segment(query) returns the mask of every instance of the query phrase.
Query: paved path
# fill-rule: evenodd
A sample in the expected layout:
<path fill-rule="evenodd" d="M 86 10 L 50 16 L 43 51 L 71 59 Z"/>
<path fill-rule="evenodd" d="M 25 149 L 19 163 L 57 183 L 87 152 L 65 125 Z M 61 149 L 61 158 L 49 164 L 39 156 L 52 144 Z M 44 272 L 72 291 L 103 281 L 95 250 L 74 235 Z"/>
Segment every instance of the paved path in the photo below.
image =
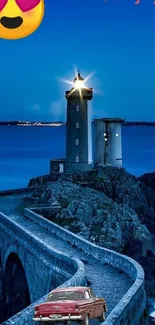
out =
<path fill-rule="evenodd" d="M 81 259 L 85 265 L 86 275 L 91 284 L 92 289 L 93 289 L 97 296 L 105 298 L 107 302 L 108 314 L 114 308 L 119 301 L 132 285 L 132 280 L 125 274 L 121 273 L 116 269 L 110 266 L 101 264 L 94 258 L 82 252 L 78 248 L 73 248 L 70 244 L 65 242 L 55 235 L 51 234 L 46 230 L 40 226 L 35 224 L 31 221 L 19 214 L 14 212 L 18 210 L 16 207 L 19 203 L 22 196 L 14 195 L 15 196 L 0 197 L 0 211 L 8 215 L 11 219 L 15 221 L 30 231 L 36 236 L 41 239 L 53 248 L 61 251 L 66 253 L 71 257 L 75 257 Z M 94 323 L 95 324 L 99 323 L 96 320 Z"/>

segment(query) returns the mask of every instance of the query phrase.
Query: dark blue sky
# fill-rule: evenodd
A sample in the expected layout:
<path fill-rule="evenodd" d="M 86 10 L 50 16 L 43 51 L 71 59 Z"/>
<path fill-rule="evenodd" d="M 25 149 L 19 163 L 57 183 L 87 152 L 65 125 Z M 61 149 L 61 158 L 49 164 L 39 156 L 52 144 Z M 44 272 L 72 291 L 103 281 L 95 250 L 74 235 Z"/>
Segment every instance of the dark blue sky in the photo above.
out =
<path fill-rule="evenodd" d="M 152 0 L 141 0 L 140 5 L 135 5 L 133 0 L 97 0 L 45 0 L 45 17 L 40 27 L 34 34 L 24 39 L 13 41 L 0 39 L 1 76 L 0 81 L 0 120 L 52 120 L 65 119 L 66 103 L 63 92 L 70 89 L 70 85 L 64 84 L 57 80 L 58 77 L 70 79 L 74 78 L 74 65 L 81 69 L 81 73 L 85 78 L 91 71 L 96 70 L 96 75 L 89 80 L 88 85 L 105 92 L 103 97 L 95 94 L 91 105 L 93 116 L 98 117 L 121 117 L 131 120 L 155 120 L 155 7 Z"/>

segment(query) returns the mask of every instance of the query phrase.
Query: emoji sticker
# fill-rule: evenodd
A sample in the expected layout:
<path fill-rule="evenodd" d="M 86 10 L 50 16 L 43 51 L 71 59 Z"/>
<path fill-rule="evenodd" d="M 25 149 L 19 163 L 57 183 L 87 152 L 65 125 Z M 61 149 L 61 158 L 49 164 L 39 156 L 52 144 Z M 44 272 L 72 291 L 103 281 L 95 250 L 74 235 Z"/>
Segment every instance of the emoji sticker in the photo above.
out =
<path fill-rule="evenodd" d="M 42 21 L 44 14 L 44 0 L 0 0 L 0 38 L 8 39 L 13 40 L 23 38 L 33 33 L 40 25 Z"/>

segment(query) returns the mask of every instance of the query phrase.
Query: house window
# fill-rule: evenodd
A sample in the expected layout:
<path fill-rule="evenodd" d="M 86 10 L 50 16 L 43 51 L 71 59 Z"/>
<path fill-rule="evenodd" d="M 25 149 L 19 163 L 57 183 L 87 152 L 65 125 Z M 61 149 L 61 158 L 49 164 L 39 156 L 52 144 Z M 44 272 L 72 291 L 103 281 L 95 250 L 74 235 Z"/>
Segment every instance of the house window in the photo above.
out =
<path fill-rule="evenodd" d="M 76 145 L 79 145 L 79 139 L 76 139 Z"/>
<path fill-rule="evenodd" d="M 76 123 L 76 128 L 79 128 L 79 122 Z"/>
<path fill-rule="evenodd" d="M 79 111 L 79 105 L 76 106 L 76 111 Z"/>
<path fill-rule="evenodd" d="M 76 156 L 76 162 L 79 162 L 79 156 Z"/>

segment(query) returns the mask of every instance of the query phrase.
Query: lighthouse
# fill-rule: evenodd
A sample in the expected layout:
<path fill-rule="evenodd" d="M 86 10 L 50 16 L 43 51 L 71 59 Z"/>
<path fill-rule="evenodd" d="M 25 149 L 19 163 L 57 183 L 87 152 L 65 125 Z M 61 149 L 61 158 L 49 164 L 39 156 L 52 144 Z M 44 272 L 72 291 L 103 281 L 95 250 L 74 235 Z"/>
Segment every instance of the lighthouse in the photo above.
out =
<path fill-rule="evenodd" d="M 81 75 L 79 70 L 74 80 L 74 85 L 72 89 L 68 91 L 66 91 L 65 96 L 67 100 L 67 112 L 66 135 L 66 149 L 65 172 L 70 173 L 74 172 L 78 170 L 87 171 L 92 169 L 92 159 L 91 154 L 92 150 L 91 127 L 91 121 L 89 115 L 88 101 L 92 100 L 93 94 L 93 89 L 85 86 L 84 79 Z"/>

